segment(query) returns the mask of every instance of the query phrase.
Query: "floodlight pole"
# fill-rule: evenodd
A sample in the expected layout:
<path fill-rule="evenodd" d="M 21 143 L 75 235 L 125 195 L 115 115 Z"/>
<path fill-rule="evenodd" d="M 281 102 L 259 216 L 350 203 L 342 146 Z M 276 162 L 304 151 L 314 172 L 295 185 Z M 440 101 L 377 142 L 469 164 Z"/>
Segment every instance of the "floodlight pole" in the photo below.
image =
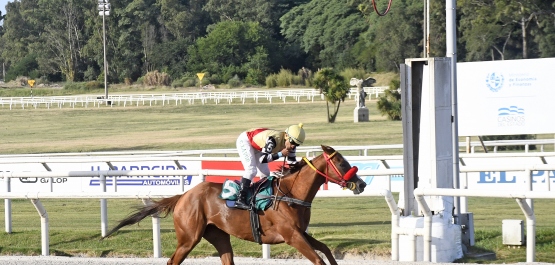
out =
<path fill-rule="evenodd" d="M 452 188 L 460 189 L 459 166 L 458 125 L 457 82 L 457 58 L 456 15 L 456 0 L 446 0 L 446 56 L 452 58 L 451 67 L 451 76 L 452 118 L 453 118 L 452 125 L 453 153 L 453 179 L 454 187 Z M 455 209 L 455 215 L 460 216 L 461 211 L 460 206 L 460 197 L 455 197 L 454 203 Z"/>
<path fill-rule="evenodd" d="M 104 81 L 105 95 L 105 99 L 108 100 L 108 96 L 107 79 L 107 71 L 106 52 L 106 43 L 105 24 L 105 14 L 102 15 L 103 25 L 103 42 L 104 60 Z"/>
<path fill-rule="evenodd" d="M 105 94 L 106 104 L 108 104 L 108 95 L 107 76 L 108 76 L 107 69 L 106 48 L 106 39 L 105 20 L 105 16 L 109 15 L 110 9 L 110 5 L 108 0 L 98 0 L 98 7 L 99 13 L 102 17 L 103 31 L 103 38 L 104 68 L 104 82 Z"/>

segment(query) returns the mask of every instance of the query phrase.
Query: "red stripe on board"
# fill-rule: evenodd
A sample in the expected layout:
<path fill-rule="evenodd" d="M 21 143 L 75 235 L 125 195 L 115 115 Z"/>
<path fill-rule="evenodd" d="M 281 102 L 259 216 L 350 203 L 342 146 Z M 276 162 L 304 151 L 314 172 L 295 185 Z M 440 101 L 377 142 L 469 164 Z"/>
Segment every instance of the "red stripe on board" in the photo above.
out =
<path fill-rule="evenodd" d="M 201 169 L 225 170 L 244 170 L 241 161 L 201 161 Z M 240 180 L 242 177 L 218 176 L 207 176 L 205 180 L 209 182 L 222 183 L 227 179 L 234 180 Z M 275 171 L 283 165 L 283 161 L 275 161 L 269 163 L 270 171 Z M 260 179 L 257 177 L 252 181 L 257 181 Z"/>

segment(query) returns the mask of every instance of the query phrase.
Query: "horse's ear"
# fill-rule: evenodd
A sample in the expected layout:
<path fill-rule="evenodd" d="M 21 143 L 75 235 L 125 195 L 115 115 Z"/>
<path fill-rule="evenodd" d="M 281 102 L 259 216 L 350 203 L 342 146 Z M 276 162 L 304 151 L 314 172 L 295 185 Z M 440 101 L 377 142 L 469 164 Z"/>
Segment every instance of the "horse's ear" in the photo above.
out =
<path fill-rule="evenodd" d="M 336 151 L 332 148 L 332 147 L 324 145 L 321 145 L 322 149 L 325 153 L 330 154 Z"/>

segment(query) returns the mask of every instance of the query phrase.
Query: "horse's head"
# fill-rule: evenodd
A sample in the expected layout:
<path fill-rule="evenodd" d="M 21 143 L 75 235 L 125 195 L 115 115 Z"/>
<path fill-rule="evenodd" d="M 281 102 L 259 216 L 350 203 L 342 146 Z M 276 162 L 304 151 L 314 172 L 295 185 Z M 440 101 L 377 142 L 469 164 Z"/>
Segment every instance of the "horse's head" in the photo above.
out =
<path fill-rule="evenodd" d="M 325 167 L 323 170 L 319 170 L 312 166 L 311 167 L 328 180 L 337 184 L 347 189 L 352 190 L 354 194 L 359 194 L 363 192 L 367 184 L 362 180 L 361 180 L 357 174 L 358 169 L 355 165 L 353 168 L 349 163 L 341 154 L 336 151 L 331 147 L 322 145 L 322 149 L 324 152 L 322 155 L 325 160 Z M 310 163 L 307 164 L 311 165 Z"/>

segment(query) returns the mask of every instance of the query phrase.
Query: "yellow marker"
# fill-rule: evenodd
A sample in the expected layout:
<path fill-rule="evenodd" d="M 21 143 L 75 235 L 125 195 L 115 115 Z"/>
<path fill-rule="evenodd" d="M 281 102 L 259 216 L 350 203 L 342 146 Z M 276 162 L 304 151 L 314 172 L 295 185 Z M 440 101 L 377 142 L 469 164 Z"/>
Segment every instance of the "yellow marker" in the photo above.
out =
<path fill-rule="evenodd" d="M 197 73 L 197 75 L 200 81 L 202 81 L 203 77 L 204 77 L 204 73 Z"/>
<path fill-rule="evenodd" d="M 204 73 L 197 73 L 197 77 L 199 78 L 199 87 L 203 88 L 202 87 L 202 80 L 204 76 Z"/>
<path fill-rule="evenodd" d="M 34 86 L 35 82 L 35 80 L 29 80 L 27 81 L 31 88 Z"/>

